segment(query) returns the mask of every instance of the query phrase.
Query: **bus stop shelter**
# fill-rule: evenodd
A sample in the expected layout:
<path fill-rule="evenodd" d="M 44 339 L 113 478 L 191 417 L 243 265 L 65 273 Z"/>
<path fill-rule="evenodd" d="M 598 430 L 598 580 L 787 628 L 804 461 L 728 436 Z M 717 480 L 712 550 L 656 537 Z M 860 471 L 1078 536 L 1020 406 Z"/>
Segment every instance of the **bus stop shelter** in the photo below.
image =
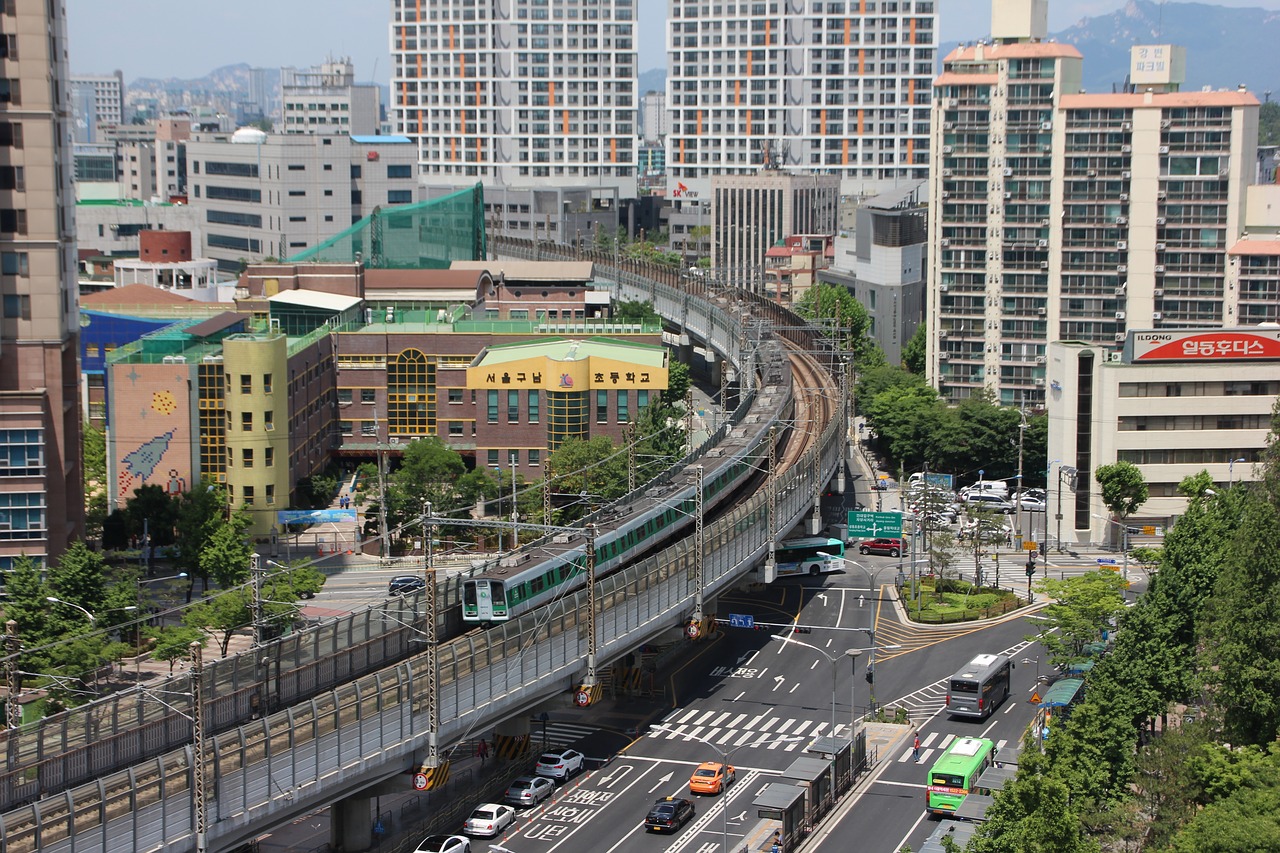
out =
<path fill-rule="evenodd" d="M 954 818 L 959 821 L 983 822 L 987 811 L 994 801 L 994 796 L 977 794 L 970 792 L 954 813 Z"/>
<path fill-rule="evenodd" d="M 919 853 L 946 853 L 948 848 L 944 843 L 944 838 L 950 838 L 954 843 L 956 849 L 964 849 L 976 831 L 976 825 L 960 821 L 944 819 L 920 848 Z"/>

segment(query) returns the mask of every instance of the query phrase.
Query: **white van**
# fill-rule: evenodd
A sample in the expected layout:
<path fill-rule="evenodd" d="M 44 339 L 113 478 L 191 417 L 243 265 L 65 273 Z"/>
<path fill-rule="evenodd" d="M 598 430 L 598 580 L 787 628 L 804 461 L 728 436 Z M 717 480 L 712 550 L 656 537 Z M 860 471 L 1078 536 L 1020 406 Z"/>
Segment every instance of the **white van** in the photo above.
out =
<path fill-rule="evenodd" d="M 984 480 L 979 480 L 964 490 L 964 495 L 967 500 L 967 496 L 980 494 L 987 495 L 993 495 L 1003 500 L 1007 500 L 1009 495 L 1008 486 L 1006 482 L 1002 480 L 996 480 L 992 481 Z"/>

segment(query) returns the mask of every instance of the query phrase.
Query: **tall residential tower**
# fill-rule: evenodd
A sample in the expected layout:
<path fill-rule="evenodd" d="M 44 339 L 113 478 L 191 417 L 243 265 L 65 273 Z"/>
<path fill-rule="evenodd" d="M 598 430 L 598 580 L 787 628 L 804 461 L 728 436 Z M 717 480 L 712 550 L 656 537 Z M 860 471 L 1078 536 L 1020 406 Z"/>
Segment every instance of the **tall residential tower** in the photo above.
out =
<path fill-rule="evenodd" d="M 569 216 L 608 207 L 613 218 L 617 199 L 636 195 L 637 95 L 635 28 L 636 0 L 543 0 L 513 4 L 506 0 L 394 0 L 391 27 L 393 120 L 396 130 L 415 141 L 428 194 L 437 194 L 482 182 L 490 218 L 499 229 L 521 232 L 549 223 L 566 239 L 584 223 Z M 565 190 L 577 190 L 577 197 L 566 198 Z"/>
<path fill-rule="evenodd" d="M 78 317 L 70 95 L 64 3 L 0 3 L 0 30 L 8 35 L 2 60 L 9 94 L 0 104 L 0 146 L 5 152 L 0 169 L 0 539 L 0 567 L 7 568 L 22 553 L 39 560 L 58 557 L 72 541 L 83 537 L 85 492 L 81 462 L 81 408 L 78 390 Z"/>

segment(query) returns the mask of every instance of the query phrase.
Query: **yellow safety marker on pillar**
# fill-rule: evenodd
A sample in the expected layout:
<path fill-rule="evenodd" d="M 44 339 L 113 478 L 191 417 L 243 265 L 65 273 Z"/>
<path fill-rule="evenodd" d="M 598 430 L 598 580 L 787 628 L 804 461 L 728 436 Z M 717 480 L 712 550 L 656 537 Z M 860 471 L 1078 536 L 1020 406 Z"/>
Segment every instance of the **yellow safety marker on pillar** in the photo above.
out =
<path fill-rule="evenodd" d="M 449 779 L 450 771 L 450 762 L 445 761 L 436 767 L 429 767 L 424 764 L 414 776 L 414 789 L 422 791 L 438 789 L 444 786 Z"/>

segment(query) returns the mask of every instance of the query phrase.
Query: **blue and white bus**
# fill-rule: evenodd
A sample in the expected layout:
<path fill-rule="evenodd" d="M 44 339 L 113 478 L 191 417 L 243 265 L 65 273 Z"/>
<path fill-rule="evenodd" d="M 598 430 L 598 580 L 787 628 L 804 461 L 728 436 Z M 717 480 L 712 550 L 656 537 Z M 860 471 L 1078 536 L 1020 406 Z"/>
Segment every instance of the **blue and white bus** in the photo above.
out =
<path fill-rule="evenodd" d="M 777 566 L 777 576 L 800 575 L 816 576 L 823 573 L 843 570 L 845 546 L 840 539 L 824 537 L 807 537 L 788 540 L 779 543 L 775 551 L 775 558 Z"/>

